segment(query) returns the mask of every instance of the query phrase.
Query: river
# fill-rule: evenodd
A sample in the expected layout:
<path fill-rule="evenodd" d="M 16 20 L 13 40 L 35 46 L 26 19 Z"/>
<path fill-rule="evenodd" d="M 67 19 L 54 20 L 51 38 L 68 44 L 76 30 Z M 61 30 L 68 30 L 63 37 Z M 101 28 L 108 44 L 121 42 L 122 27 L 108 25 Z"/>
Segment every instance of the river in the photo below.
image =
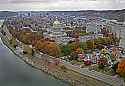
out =
<path fill-rule="evenodd" d="M 14 54 L 2 43 L 1 38 L 0 41 L 0 86 L 70 86 L 66 83 L 61 82 L 63 81 L 58 80 L 51 76 L 39 70 L 35 69 L 28 65 L 18 57 Z"/>

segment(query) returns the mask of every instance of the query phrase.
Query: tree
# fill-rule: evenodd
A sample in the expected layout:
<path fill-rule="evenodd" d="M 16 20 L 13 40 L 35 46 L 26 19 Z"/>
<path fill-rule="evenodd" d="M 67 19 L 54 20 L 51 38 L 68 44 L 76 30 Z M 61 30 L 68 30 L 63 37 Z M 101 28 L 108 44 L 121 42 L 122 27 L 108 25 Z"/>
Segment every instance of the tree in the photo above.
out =
<path fill-rule="evenodd" d="M 82 50 L 87 49 L 87 43 L 85 42 L 80 42 L 80 48 L 84 49 Z"/>
<path fill-rule="evenodd" d="M 60 45 L 61 52 L 61 56 L 65 56 L 70 54 L 71 52 L 71 48 L 68 48 L 70 47 L 66 45 L 62 45 L 61 47 Z"/>
<path fill-rule="evenodd" d="M 36 50 L 38 50 L 44 53 L 48 54 L 52 56 L 58 57 L 60 54 L 60 49 L 58 45 L 54 42 L 47 41 L 43 39 L 39 40 L 38 40 L 35 45 Z"/>
<path fill-rule="evenodd" d="M 122 76 L 125 77 L 125 59 L 122 59 L 124 60 L 120 60 L 122 61 L 118 63 L 117 73 Z"/>
<path fill-rule="evenodd" d="M 87 46 L 87 48 L 90 49 L 94 48 L 94 41 L 92 40 L 88 40 L 87 42 L 86 40 Z"/>
<path fill-rule="evenodd" d="M 33 56 L 34 52 L 32 48 L 31 48 L 27 45 L 26 44 L 23 48 L 24 51 L 23 51 L 25 54 Z"/>
<path fill-rule="evenodd" d="M 20 35 L 19 40 L 24 43 L 27 44 L 31 44 L 31 39 L 29 38 L 32 38 L 32 33 L 30 32 L 25 31 L 27 32 L 20 32 Z"/>
<path fill-rule="evenodd" d="M 15 48 L 16 48 L 17 44 L 16 38 L 12 37 L 13 38 L 9 40 L 10 45 Z"/>
<path fill-rule="evenodd" d="M 120 41 L 117 37 L 113 36 L 112 39 L 114 45 L 118 45 Z"/>
<path fill-rule="evenodd" d="M 74 51 L 78 54 L 81 54 L 83 51 L 83 49 L 79 47 L 80 48 L 78 48 Z"/>
<path fill-rule="evenodd" d="M 77 60 L 78 58 L 78 54 L 76 52 L 72 52 L 70 55 L 69 60 Z"/>
<path fill-rule="evenodd" d="M 24 30 L 18 30 L 20 31 L 13 29 L 11 31 L 10 29 L 11 35 L 12 33 L 14 37 L 17 38 L 17 39 L 25 44 L 34 46 L 36 50 L 37 50 L 50 55 L 52 56 L 59 57 L 60 53 L 60 49 L 59 46 L 54 42 L 56 41 L 52 41 L 49 39 L 44 39 L 43 36 L 37 33 L 30 32 L 32 31 L 28 29 Z M 31 51 L 32 50 L 27 50 L 30 51 Z M 28 52 L 30 53 L 32 52 Z"/>
<path fill-rule="evenodd" d="M 75 43 L 77 42 L 71 42 L 73 43 L 69 43 L 68 46 L 72 51 L 75 51 L 78 47 L 79 49 L 79 44 Z"/>
<path fill-rule="evenodd" d="M 58 45 L 54 42 L 49 42 L 45 45 L 47 46 L 43 48 L 47 51 L 48 54 L 52 56 L 59 57 L 60 53 L 60 49 Z"/>
<path fill-rule="evenodd" d="M 105 57 L 101 57 L 98 61 L 98 67 L 101 69 L 103 69 L 107 63 L 107 59 Z"/>

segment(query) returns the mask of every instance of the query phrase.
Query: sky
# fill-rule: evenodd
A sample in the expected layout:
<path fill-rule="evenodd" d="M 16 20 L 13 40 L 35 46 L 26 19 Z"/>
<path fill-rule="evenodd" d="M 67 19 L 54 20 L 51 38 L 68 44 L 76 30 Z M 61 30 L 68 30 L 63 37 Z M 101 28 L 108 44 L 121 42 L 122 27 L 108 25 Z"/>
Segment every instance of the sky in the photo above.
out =
<path fill-rule="evenodd" d="M 108 10 L 123 9 L 125 8 L 125 0 L 0 0 L 0 10 L 3 11 L 1 10 L 12 11 L 64 11 L 64 10 L 66 11 L 71 10 L 69 11 L 82 10 Z"/>

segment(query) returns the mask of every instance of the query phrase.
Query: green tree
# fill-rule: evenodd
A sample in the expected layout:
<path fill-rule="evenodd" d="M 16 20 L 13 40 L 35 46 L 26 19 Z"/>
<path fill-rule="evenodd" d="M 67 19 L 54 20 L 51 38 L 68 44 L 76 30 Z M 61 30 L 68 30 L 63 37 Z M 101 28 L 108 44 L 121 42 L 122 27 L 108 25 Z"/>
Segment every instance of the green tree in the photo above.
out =
<path fill-rule="evenodd" d="M 94 41 L 92 40 L 88 40 L 87 42 L 86 40 L 87 46 L 87 48 L 90 49 L 94 48 Z"/>
<path fill-rule="evenodd" d="M 87 49 L 87 43 L 85 42 L 80 42 L 80 48 L 84 49 L 82 50 Z"/>
<path fill-rule="evenodd" d="M 61 51 L 61 56 L 65 56 L 70 54 L 71 52 L 71 48 L 68 48 L 70 47 L 66 45 L 62 45 L 61 47 L 60 45 Z"/>
<path fill-rule="evenodd" d="M 70 61 L 74 60 L 78 60 L 78 54 L 76 52 L 72 52 L 70 55 L 70 57 L 68 58 Z"/>
<path fill-rule="evenodd" d="M 11 38 L 9 42 L 12 47 L 16 48 L 17 44 L 16 38 L 12 37 L 12 40 Z"/>
<path fill-rule="evenodd" d="M 27 45 L 26 44 L 23 48 L 24 51 L 23 52 L 28 55 L 33 56 L 34 52 L 32 48 L 31 48 Z"/>
<path fill-rule="evenodd" d="M 78 47 L 79 49 L 79 44 L 75 42 L 71 43 L 70 42 L 67 46 L 73 51 L 75 51 Z"/>

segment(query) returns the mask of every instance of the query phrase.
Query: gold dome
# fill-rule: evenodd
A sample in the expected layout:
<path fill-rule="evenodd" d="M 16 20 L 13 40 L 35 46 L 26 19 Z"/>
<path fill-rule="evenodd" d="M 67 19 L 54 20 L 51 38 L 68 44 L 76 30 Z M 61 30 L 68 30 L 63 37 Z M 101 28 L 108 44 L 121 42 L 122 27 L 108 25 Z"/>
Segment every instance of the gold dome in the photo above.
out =
<path fill-rule="evenodd" d="M 59 19 L 56 19 L 53 24 L 53 28 L 60 28 L 62 24 L 57 20 Z"/>

